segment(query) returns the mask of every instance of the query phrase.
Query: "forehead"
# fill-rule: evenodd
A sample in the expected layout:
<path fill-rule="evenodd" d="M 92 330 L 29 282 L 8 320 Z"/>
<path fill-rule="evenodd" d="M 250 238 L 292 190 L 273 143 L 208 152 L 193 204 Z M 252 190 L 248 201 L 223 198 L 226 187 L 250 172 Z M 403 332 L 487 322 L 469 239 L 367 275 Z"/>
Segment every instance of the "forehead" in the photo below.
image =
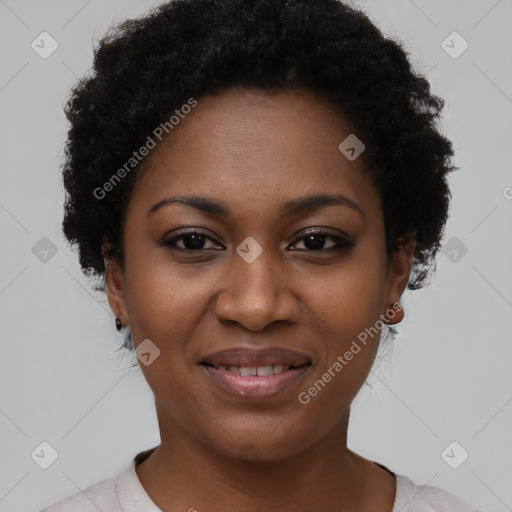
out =
<path fill-rule="evenodd" d="M 284 91 L 269 93 L 257 90 L 233 89 L 222 93 L 198 98 L 198 105 L 184 117 L 141 164 L 132 200 L 149 208 L 169 194 L 203 195 L 216 198 L 232 205 L 238 214 L 242 207 L 257 202 L 260 209 L 291 197 L 297 197 L 312 193 L 341 193 L 358 204 L 378 199 L 362 158 L 350 161 L 339 150 L 340 143 L 355 131 L 350 124 L 327 104 L 314 96 L 303 91 Z"/>

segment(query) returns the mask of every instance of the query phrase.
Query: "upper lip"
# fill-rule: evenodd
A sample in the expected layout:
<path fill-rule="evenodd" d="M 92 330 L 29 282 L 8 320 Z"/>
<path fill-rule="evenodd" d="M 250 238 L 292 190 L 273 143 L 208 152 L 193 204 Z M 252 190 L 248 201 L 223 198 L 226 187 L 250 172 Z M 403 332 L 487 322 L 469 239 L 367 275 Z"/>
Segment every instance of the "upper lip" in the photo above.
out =
<path fill-rule="evenodd" d="M 206 363 L 216 367 L 223 366 L 258 367 L 276 365 L 288 365 L 296 367 L 303 366 L 311 363 L 311 360 L 306 356 L 298 352 L 282 348 L 275 347 L 275 348 L 252 349 L 244 348 L 232 348 L 213 353 L 202 359 L 201 363 Z"/>

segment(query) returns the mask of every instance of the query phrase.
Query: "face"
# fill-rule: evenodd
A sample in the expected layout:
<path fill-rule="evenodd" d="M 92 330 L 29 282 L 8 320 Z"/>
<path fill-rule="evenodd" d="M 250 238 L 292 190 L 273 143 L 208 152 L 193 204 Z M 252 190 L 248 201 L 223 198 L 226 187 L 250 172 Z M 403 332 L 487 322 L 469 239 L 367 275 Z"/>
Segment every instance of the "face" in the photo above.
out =
<path fill-rule="evenodd" d="M 150 354 L 157 347 L 160 353 L 149 365 L 138 363 L 155 396 L 160 424 L 185 434 L 222 454 L 238 456 L 249 443 L 263 459 L 274 460 L 297 454 L 338 430 L 348 417 L 350 404 L 366 379 L 377 352 L 379 336 L 374 334 L 363 344 L 364 330 L 382 326 L 382 316 L 404 291 L 413 259 L 406 251 L 387 258 L 381 201 L 360 157 L 350 162 L 337 147 L 354 130 L 326 105 L 303 92 L 280 92 L 269 96 L 260 91 L 231 90 L 220 95 L 199 98 L 197 106 L 144 161 L 128 207 L 124 231 L 125 269 L 111 261 L 107 262 L 108 298 L 113 311 L 130 327 L 135 347 L 150 339 Z M 196 200 L 181 202 L 185 196 Z"/>

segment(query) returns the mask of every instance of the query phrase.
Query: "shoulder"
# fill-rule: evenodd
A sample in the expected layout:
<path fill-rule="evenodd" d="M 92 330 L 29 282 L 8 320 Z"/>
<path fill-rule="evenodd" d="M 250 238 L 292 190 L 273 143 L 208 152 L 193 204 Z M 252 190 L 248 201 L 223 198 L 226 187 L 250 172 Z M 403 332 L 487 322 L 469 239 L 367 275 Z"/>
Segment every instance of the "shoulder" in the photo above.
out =
<path fill-rule="evenodd" d="M 110 512 L 123 512 L 118 506 L 118 501 L 116 495 L 117 481 L 125 470 L 118 475 L 102 480 L 51 505 L 37 512 L 98 512 L 98 510 L 107 510 Z"/>
<path fill-rule="evenodd" d="M 136 465 L 147 458 L 156 448 L 155 447 L 137 454 L 130 463 L 115 476 L 100 481 L 53 504 L 36 512 L 96 512 L 100 511 L 117 512 L 162 512 L 159 508 L 153 503 L 140 482 L 135 469 Z"/>
<path fill-rule="evenodd" d="M 396 475 L 397 488 L 395 502 L 393 512 L 401 511 L 402 512 L 480 512 L 479 510 L 468 505 L 453 495 L 437 487 L 416 485 L 408 478 L 402 475 Z"/>

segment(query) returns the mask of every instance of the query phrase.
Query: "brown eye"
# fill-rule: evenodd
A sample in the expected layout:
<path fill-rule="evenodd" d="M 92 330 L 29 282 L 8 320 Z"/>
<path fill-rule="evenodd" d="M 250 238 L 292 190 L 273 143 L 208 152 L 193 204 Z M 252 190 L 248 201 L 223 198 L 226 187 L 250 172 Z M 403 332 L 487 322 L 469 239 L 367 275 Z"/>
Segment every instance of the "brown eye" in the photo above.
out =
<path fill-rule="evenodd" d="M 330 234 L 323 231 L 313 231 L 315 232 L 310 232 L 300 238 L 299 241 L 304 241 L 304 249 L 297 249 L 300 250 L 304 250 L 322 252 L 328 250 L 334 250 L 352 247 L 356 244 L 351 239 Z M 327 240 L 331 240 L 331 246 L 325 249 L 325 246 Z"/>
<path fill-rule="evenodd" d="M 173 249 L 190 252 L 195 251 L 209 250 L 216 249 L 219 245 L 215 245 L 212 247 L 205 247 L 208 241 L 215 242 L 203 233 L 196 231 L 188 231 L 162 242 L 162 246 L 170 247 Z M 183 245 L 179 247 L 178 242 Z"/>

